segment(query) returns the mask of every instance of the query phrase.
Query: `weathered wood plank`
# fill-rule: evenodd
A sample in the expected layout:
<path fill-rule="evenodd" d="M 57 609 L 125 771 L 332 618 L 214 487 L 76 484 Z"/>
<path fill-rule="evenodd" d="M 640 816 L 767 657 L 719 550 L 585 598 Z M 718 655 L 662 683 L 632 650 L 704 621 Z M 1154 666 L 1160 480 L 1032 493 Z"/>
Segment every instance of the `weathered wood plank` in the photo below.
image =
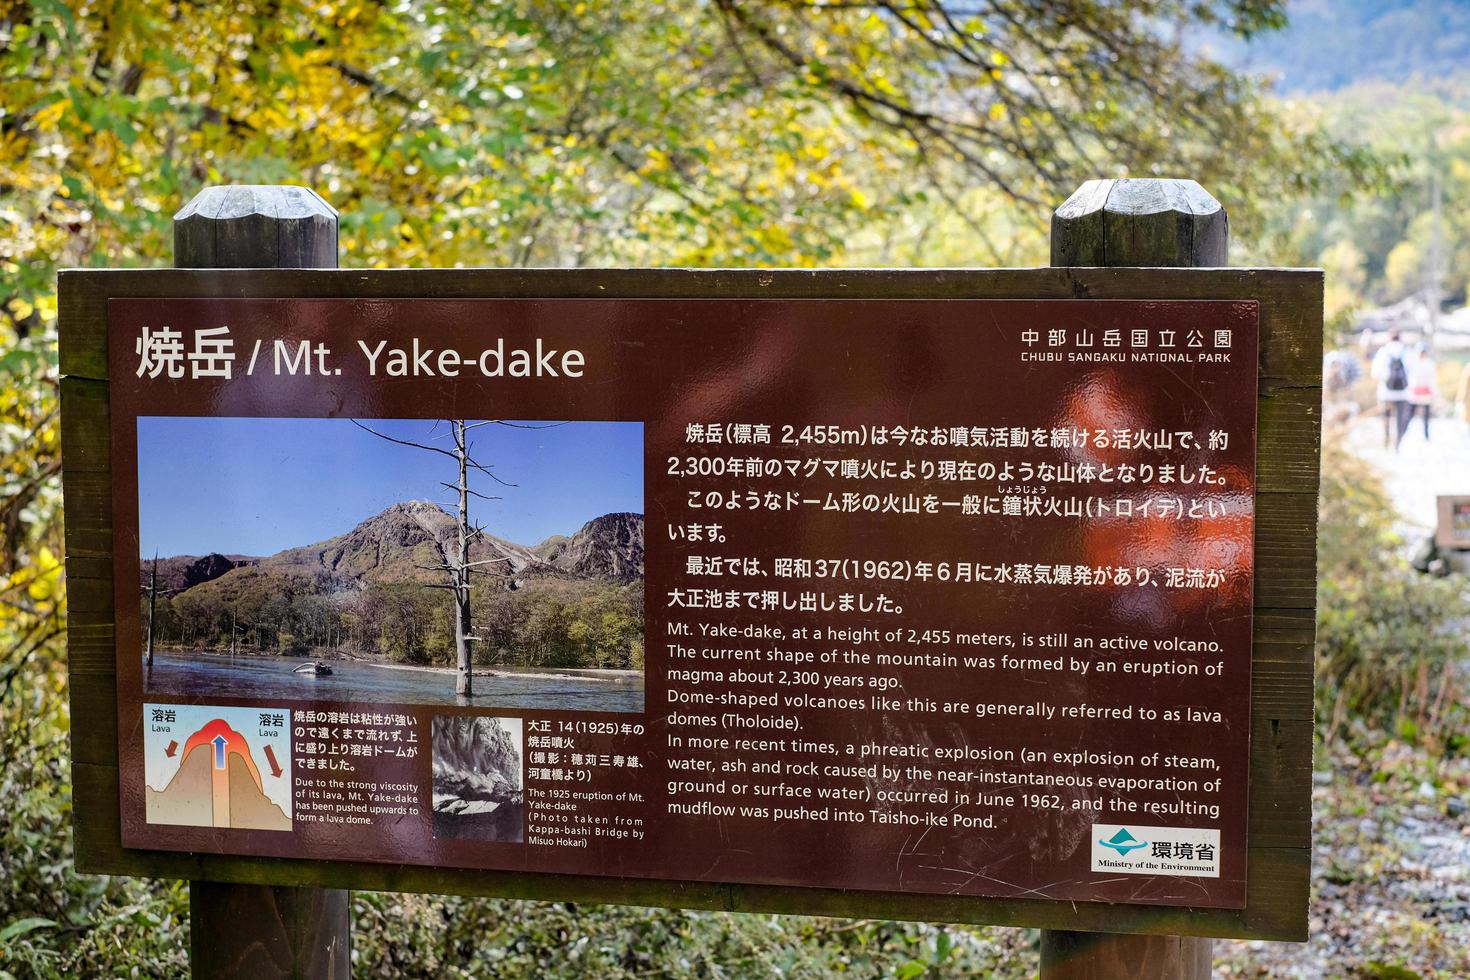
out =
<path fill-rule="evenodd" d="M 1271 608 L 1315 609 L 1316 569 L 1316 551 L 1315 534 L 1318 496 L 1314 493 L 1276 493 L 1264 492 L 1257 495 L 1256 516 L 1256 572 L 1255 605 Z"/>
<path fill-rule="evenodd" d="M 235 977 L 253 980 L 295 980 L 299 978 L 347 978 L 350 974 L 350 894 L 347 890 L 216 883 L 197 879 L 190 884 L 191 942 L 191 972 L 196 978 Z M 197 924 L 227 924 L 234 938 L 227 941 Z"/>
<path fill-rule="evenodd" d="M 1095 179 L 1084 182 L 1054 213 L 1051 223 L 1051 265 L 1056 266 L 1078 266 L 1099 267 L 1108 265 L 1104 251 L 1105 231 L 1104 224 L 1105 206 L 1116 181 L 1108 179 Z"/>
<path fill-rule="evenodd" d="M 58 341 L 59 365 L 62 378 L 106 379 L 109 375 L 106 327 L 106 299 L 109 287 L 105 285 L 106 281 L 78 274 L 76 270 L 64 270 L 58 274 L 58 306 L 60 330 Z"/>
<path fill-rule="evenodd" d="M 105 306 L 108 296 L 245 297 L 370 297 L 681 298 L 864 298 L 1211 299 L 1246 295 L 1262 301 L 1262 378 L 1274 384 L 1321 385 L 1320 270 L 1230 269 L 1051 268 L 1047 269 L 822 270 L 577 270 L 555 269 L 507 270 L 242 270 L 64 270 L 59 277 L 68 308 L 76 312 L 62 350 L 64 375 L 106 379 Z M 1313 284 L 1315 299 L 1303 301 L 1303 282 Z M 1310 327 L 1315 309 L 1317 328 Z"/>
<path fill-rule="evenodd" d="M 1302 669 L 1311 665 L 1311 646 L 1299 648 L 1300 656 L 1280 659 L 1258 659 L 1253 663 L 1252 684 L 1252 708 L 1256 715 L 1281 720 L 1289 719 L 1310 722 L 1314 716 L 1313 693 L 1313 679 L 1309 671 Z"/>
<path fill-rule="evenodd" d="M 110 475 L 106 471 L 93 473 L 63 474 L 63 487 L 64 501 L 69 505 L 66 514 L 65 538 L 67 545 L 68 558 L 110 561 L 112 550 L 112 538 L 110 496 L 103 488 L 109 485 Z"/>
<path fill-rule="evenodd" d="M 1315 634 L 1315 612 L 1309 609 L 1289 608 L 1281 609 L 1268 607 L 1258 602 L 1253 613 L 1256 631 L 1267 630 L 1284 637 L 1289 636 L 1298 639 L 1306 638 L 1309 642 Z"/>
<path fill-rule="evenodd" d="M 110 467 L 110 436 L 107 386 L 104 382 L 63 376 L 60 387 L 62 444 L 64 472 L 68 474 L 91 473 L 107 473 Z"/>
<path fill-rule="evenodd" d="M 110 419 L 106 381 L 64 376 L 61 382 L 61 416 L 68 608 L 68 672 L 73 724 L 71 734 L 73 764 L 92 763 L 117 767 L 114 607 L 112 583 L 112 511 L 110 457 Z M 63 292 L 61 346 L 73 358 L 105 378 L 105 343 L 96 349 L 95 338 L 105 335 L 105 303 L 99 296 Z M 91 828 L 117 823 L 117 800 L 104 807 L 91 800 L 77 799 L 74 805 L 78 841 L 97 833 Z M 78 345 L 72 324 L 90 324 L 101 317 L 104 330 L 80 331 L 90 337 L 91 350 Z"/>
<path fill-rule="evenodd" d="M 1128 935 L 1055 931 L 1043 931 L 1041 947 L 1041 974 L 1053 980 L 1119 980 L 1136 977 L 1164 977 L 1207 976 L 1212 966 L 1209 945 L 1170 935 Z"/>
<path fill-rule="evenodd" d="M 68 606 L 75 625 L 84 626 L 91 621 L 113 623 L 115 603 L 111 578 L 71 577 L 70 571 L 72 559 L 68 558 Z M 78 563 L 95 559 L 77 558 Z"/>
<path fill-rule="evenodd" d="M 1258 399 L 1257 470 L 1257 492 L 1302 492 L 1313 494 L 1317 493 L 1320 458 L 1321 391 L 1314 387 L 1285 387 L 1262 393 Z"/>
<path fill-rule="evenodd" d="M 110 558 L 98 556 L 74 555 L 67 555 L 67 571 L 68 579 L 80 578 L 87 579 L 103 579 L 112 580 L 112 567 Z"/>
<path fill-rule="evenodd" d="M 117 704 L 114 675 L 81 673 L 69 678 L 73 724 L 70 733 L 74 766 L 80 764 L 103 766 L 116 770 L 118 766 L 117 741 Z M 118 800 L 114 799 L 108 809 L 105 823 L 98 823 L 98 814 L 84 811 L 79 808 L 76 815 L 77 840 L 92 836 L 100 826 L 113 840 L 120 841 Z"/>
<path fill-rule="evenodd" d="M 73 614 L 68 639 L 69 671 L 77 675 L 101 675 L 108 678 L 111 685 L 116 675 L 116 653 L 114 628 L 110 616 L 93 615 L 82 619 Z"/>
<path fill-rule="evenodd" d="M 338 263 L 338 213 L 310 188 L 291 185 L 236 185 L 205 188 L 173 217 L 175 267 L 183 268 L 335 268 Z"/>

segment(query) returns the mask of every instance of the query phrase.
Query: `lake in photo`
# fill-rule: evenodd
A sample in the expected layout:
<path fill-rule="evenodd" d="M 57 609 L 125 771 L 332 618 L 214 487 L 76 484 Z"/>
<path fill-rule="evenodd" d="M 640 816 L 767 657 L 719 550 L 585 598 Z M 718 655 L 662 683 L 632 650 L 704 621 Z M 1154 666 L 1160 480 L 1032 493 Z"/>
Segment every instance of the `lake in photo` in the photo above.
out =
<path fill-rule="evenodd" d="M 466 705 L 542 710 L 641 712 L 645 703 L 642 677 L 621 671 L 617 680 L 548 672 L 534 672 L 521 668 L 502 674 L 488 673 L 492 668 L 476 668 L 471 699 L 456 698 L 454 671 L 428 668 L 406 668 L 340 660 L 330 661 L 331 675 L 292 672 L 306 660 L 292 657 L 231 656 L 227 654 L 156 652 L 152 669 L 144 668 L 146 688 L 150 694 L 201 698 L 246 698 L 369 702 L 387 704 Z"/>

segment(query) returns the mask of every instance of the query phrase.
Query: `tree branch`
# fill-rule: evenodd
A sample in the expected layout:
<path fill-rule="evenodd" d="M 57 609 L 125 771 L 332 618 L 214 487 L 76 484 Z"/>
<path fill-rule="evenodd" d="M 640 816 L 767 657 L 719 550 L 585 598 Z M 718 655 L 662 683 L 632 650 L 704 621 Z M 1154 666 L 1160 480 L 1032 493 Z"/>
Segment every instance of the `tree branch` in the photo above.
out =
<path fill-rule="evenodd" d="M 429 451 L 441 454 L 457 461 L 458 458 L 456 454 L 442 448 L 396 438 L 385 434 L 365 425 L 355 418 L 350 420 L 356 426 L 373 435 L 390 442 L 405 446 Z"/>

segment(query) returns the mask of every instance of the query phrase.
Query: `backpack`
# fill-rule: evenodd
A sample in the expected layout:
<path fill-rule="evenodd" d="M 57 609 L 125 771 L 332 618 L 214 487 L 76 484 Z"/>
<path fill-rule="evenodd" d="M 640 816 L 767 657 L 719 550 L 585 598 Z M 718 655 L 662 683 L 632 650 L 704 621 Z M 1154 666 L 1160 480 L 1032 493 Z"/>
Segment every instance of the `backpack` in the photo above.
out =
<path fill-rule="evenodd" d="M 1402 357 L 1395 356 L 1390 358 L 1388 362 L 1385 384 L 1386 389 L 1390 391 L 1405 391 L 1408 386 L 1408 377 L 1406 367 Z"/>

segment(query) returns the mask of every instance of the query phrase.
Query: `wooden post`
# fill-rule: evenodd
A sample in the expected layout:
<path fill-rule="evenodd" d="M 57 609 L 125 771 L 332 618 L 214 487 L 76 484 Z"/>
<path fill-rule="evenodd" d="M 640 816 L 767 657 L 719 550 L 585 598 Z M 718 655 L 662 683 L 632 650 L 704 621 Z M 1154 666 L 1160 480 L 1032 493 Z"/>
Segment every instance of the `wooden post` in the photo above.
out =
<path fill-rule="evenodd" d="M 347 980 L 350 974 L 350 894 L 349 890 L 232 884 L 195 880 L 190 885 L 192 971 L 197 980 L 280 978 Z M 310 189 L 292 186 L 223 186 L 205 188 L 174 216 L 175 266 L 179 268 L 336 268 L 338 264 L 338 213 Z"/>
<path fill-rule="evenodd" d="M 1228 265 L 1228 218 L 1221 204 L 1195 181 L 1175 179 L 1088 180 L 1054 212 L 1051 230 L 1051 266 L 1056 267 L 1091 266 L 1130 267 L 1216 267 Z M 1211 976 L 1212 940 L 1205 938 L 1042 930 L 1041 977 L 1046 980 L 1205 980 Z"/>

